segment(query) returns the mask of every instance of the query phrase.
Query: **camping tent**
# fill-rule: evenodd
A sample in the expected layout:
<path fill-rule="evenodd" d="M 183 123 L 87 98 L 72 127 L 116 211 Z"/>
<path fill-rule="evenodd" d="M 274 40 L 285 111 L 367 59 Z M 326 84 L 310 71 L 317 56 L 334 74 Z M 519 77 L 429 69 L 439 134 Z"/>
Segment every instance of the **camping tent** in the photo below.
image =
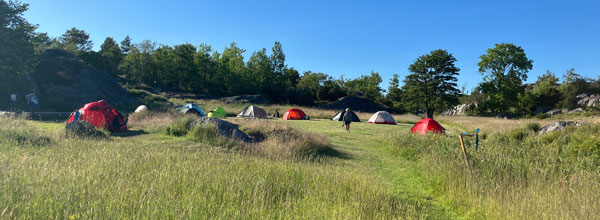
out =
<path fill-rule="evenodd" d="M 206 114 L 201 107 L 193 103 L 189 103 L 179 108 L 178 109 L 179 112 L 186 114 L 191 113 L 196 114 L 200 116 L 206 116 Z"/>
<path fill-rule="evenodd" d="M 148 110 L 147 106 L 143 105 L 141 105 L 137 107 L 134 112 L 136 113 L 146 111 Z"/>
<path fill-rule="evenodd" d="M 243 109 L 237 116 L 238 117 L 257 118 L 269 118 L 269 116 L 267 112 L 263 109 L 259 107 L 252 105 L 250 105 Z"/>
<path fill-rule="evenodd" d="M 218 118 L 226 118 L 226 114 L 225 110 L 221 107 L 218 107 L 214 110 L 209 112 L 207 116 L 209 117 Z"/>
<path fill-rule="evenodd" d="M 291 108 L 284 113 L 283 120 L 303 120 L 307 119 L 307 117 L 305 113 L 301 110 L 296 108 Z"/>
<path fill-rule="evenodd" d="M 71 114 L 68 119 L 67 124 L 79 121 L 85 121 L 95 126 L 95 127 L 105 129 L 111 132 L 122 131 L 128 130 L 126 125 L 127 121 L 122 115 L 106 102 L 104 100 L 100 100 L 100 101 L 88 103 L 81 108 Z"/>
<path fill-rule="evenodd" d="M 381 124 L 387 124 L 396 125 L 396 123 L 392 115 L 386 111 L 379 111 L 372 115 L 368 121 L 368 123 Z"/>
<path fill-rule="evenodd" d="M 346 111 L 344 110 L 336 114 L 332 119 L 332 120 L 337 121 L 343 121 L 343 118 L 346 113 Z M 350 113 L 352 116 L 352 121 L 355 122 L 360 122 L 360 121 L 359 117 L 354 113 L 356 112 L 350 111 Z"/>
<path fill-rule="evenodd" d="M 425 118 L 416 123 L 411 129 L 411 133 L 424 134 L 428 132 L 439 133 L 443 133 L 445 132 L 445 128 L 444 128 L 436 121 L 430 118 Z"/>

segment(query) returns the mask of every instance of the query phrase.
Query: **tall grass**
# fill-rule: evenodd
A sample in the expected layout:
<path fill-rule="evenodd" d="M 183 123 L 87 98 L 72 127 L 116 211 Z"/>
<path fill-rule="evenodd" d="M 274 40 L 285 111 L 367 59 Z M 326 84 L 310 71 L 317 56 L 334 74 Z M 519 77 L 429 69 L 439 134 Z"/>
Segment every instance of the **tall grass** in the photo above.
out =
<path fill-rule="evenodd" d="M 35 146 L 29 144 L 19 145 L 4 139 L 0 142 L 0 218 L 19 219 L 77 219 L 81 218 L 110 219 L 261 219 L 283 218 L 288 219 L 358 219 L 424 218 L 426 214 L 417 212 L 416 205 L 398 200 L 381 180 L 372 174 L 349 169 L 336 163 L 318 163 L 272 160 L 262 156 L 228 151 L 184 138 L 164 135 L 161 131 L 129 137 L 112 137 L 108 139 L 54 138 L 47 145 Z M 30 123 L 24 123 L 4 130 L 14 130 L 18 132 L 36 129 Z M 14 119 L 0 119 L 2 123 L 22 123 Z M 39 134 L 43 136 L 48 134 L 40 129 Z"/>
<path fill-rule="evenodd" d="M 422 169 L 426 171 L 428 180 L 435 185 L 437 197 L 448 205 L 456 208 L 471 218 L 508 219 L 600 219 L 600 185 L 597 184 L 600 179 L 600 138 L 596 137 L 600 129 L 599 125 L 587 126 L 579 128 L 569 128 L 562 131 L 537 136 L 534 130 L 539 126 L 531 125 L 511 131 L 495 133 L 485 140 L 481 140 L 479 152 L 472 147 L 467 147 L 472 165 L 468 168 L 461 152 L 458 138 L 435 135 L 425 136 L 415 136 L 399 133 L 390 145 L 390 152 L 402 158 L 417 161 Z"/>
<path fill-rule="evenodd" d="M 296 129 L 284 124 L 267 121 L 247 120 L 243 120 L 240 128 L 259 140 L 252 148 L 256 151 L 264 155 L 277 158 L 290 158 L 298 160 L 307 160 L 314 161 L 319 160 L 323 157 L 338 156 L 342 156 L 341 153 L 333 149 L 325 136 Z"/>
<path fill-rule="evenodd" d="M 175 118 L 181 117 L 181 114 L 173 111 L 164 112 L 150 111 L 139 112 L 130 114 L 128 118 L 128 124 L 127 124 L 129 128 L 140 129 L 144 129 L 161 128 L 168 125 L 172 123 Z"/>

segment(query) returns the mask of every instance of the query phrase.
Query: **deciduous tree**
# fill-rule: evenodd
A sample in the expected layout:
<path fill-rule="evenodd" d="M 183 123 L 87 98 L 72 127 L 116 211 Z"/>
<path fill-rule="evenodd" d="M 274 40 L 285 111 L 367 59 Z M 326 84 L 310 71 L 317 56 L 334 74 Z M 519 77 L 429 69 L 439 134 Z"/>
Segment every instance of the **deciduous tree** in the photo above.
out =
<path fill-rule="evenodd" d="M 527 79 L 527 73 L 533 68 L 533 61 L 528 59 L 523 49 L 519 46 L 508 43 L 495 44 L 495 47 L 487 50 L 486 54 L 482 55 L 478 64 L 480 73 L 484 75 L 484 81 L 480 86 L 482 93 L 488 96 L 488 100 L 478 106 L 486 111 L 497 112 L 507 112 L 512 107 L 516 107 L 518 103 L 518 97 L 524 90 L 521 82 Z"/>

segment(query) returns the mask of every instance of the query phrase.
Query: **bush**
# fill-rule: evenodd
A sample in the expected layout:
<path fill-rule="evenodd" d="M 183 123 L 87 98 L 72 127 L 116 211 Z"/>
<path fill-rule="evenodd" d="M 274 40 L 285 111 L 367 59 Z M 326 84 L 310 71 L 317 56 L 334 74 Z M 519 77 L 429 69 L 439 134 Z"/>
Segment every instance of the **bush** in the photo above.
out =
<path fill-rule="evenodd" d="M 188 136 L 192 138 L 197 140 L 201 140 L 209 142 L 214 142 L 219 136 L 216 125 L 212 124 L 197 124 L 188 132 Z"/>
<path fill-rule="evenodd" d="M 538 132 L 541 128 L 539 123 L 530 123 L 526 125 L 526 128 L 534 132 Z"/>
<path fill-rule="evenodd" d="M 186 116 L 177 119 L 173 121 L 170 125 L 166 127 L 165 132 L 167 135 L 178 136 L 183 136 L 187 135 L 192 123 L 195 121 L 196 117 L 192 116 Z"/>
<path fill-rule="evenodd" d="M 109 132 L 104 130 L 98 129 L 96 127 L 85 121 L 75 121 L 77 122 L 73 122 L 66 125 L 66 135 L 69 136 L 85 137 L 90 138 L 104 138 L 109 136 Z"/>
<path fill-rule="evenodd" d="M 542 114 L 537 114 L 535 117 L 539 119 L 546 119 L 550 117 L 547 113 L 540 113 Z"/>

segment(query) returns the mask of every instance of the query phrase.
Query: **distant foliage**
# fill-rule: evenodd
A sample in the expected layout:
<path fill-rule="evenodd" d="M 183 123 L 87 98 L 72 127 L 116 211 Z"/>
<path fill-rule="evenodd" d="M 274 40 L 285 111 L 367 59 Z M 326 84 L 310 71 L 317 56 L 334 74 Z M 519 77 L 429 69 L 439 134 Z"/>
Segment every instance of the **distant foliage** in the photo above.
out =
<path fill-rule="evenodd" d="M 371 71 L 370 75 L 365 75 L 361 76 L 357 79 L 349 80 L 344 84 L 348 91 L 350 95 L 359 96 L 372 100 L 377 101 L 381 100 L 382 96 L 381 92 L 384 90 L 378 85 L 382 82 L 381 76 L 377 72 Z"/>

